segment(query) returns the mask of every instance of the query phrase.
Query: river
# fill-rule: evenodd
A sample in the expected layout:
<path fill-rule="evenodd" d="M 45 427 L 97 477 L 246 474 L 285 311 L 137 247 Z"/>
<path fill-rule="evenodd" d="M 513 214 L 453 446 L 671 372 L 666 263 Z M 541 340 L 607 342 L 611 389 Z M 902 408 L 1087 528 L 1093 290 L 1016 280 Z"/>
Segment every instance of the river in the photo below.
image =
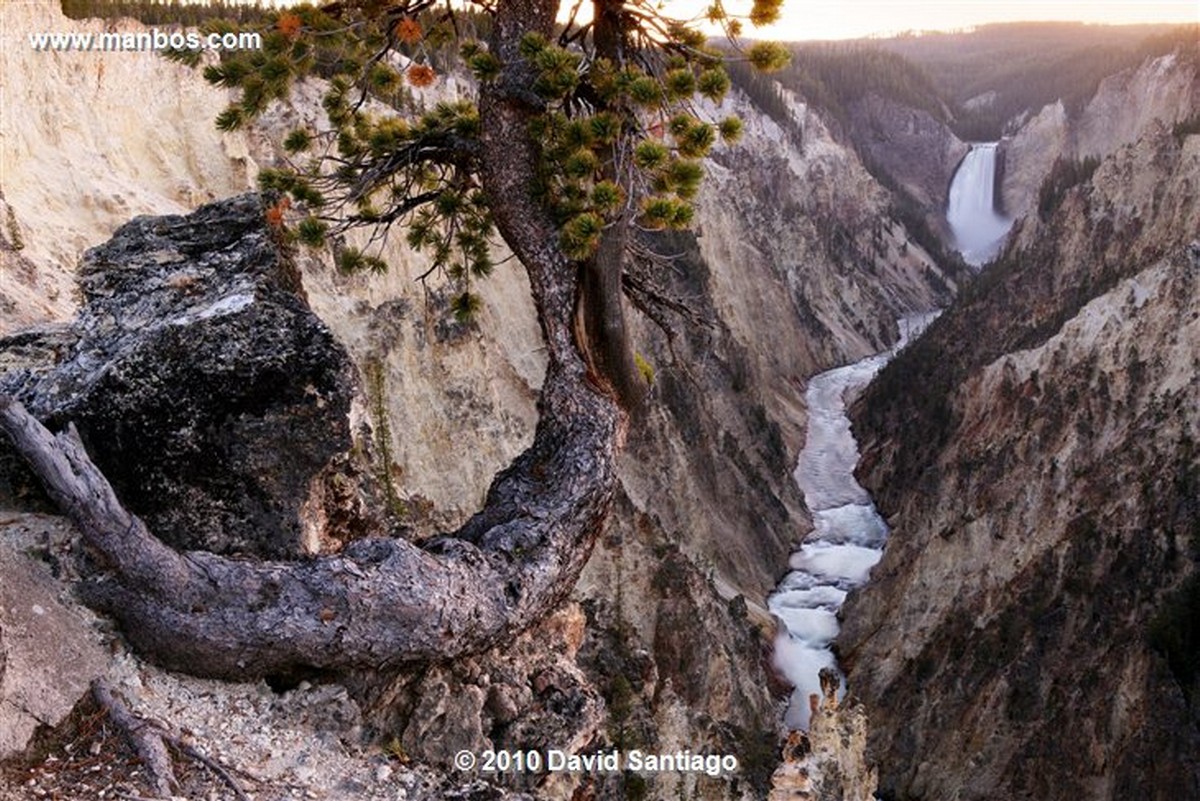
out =
<path fill-rule="evenodd" d="M 806 391 L 808 422 L 806 438 L 794 475 L 813 519 L 814 529 L 789 559 L 789 571 L 768 600 L 769 610 L 783 622 L 775 642 L 775 667 L 795 686 L 784 721 L 792 729 L 807 729 L 809 721 L 809 693 L 819 693 L 818 672 L 825 667 L 838 667 L 830 646 L 839 631 L 837 614 L 849 590 L 867 582 L 871 569 L 880 559 L 889 532 L 866 491 L 852 475 L 860 454 L 846 412 L 847 401 L 857 395 L 891 357 L 935 318 L 934 313 L 900 320 L 901 339 L 892 350 L 817 375 L 810 380 Z"/>

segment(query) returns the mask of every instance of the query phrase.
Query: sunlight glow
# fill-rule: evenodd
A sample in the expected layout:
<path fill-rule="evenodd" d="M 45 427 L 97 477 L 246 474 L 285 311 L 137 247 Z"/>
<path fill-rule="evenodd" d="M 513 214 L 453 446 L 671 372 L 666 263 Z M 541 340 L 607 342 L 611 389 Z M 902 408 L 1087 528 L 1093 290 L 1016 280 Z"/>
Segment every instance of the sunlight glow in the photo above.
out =
<path fill-rule="evenodd" d="M 746 25 L 747 36 L 785 41 L 842 39 L 891 36 L 905 32 L 962 30 L 990 23 L 1025 21 L 1072 21 L 1096 24 L 1128 24 L 1157 23 L 1200 24 L 1200 0 L 1003 0 L 814 0 L 785 0 L 780 23 L 756 30 Z M 665 11 L 682 18 L 702 15 L 712 0 L 668 0 L 661 5 Z M 750 0 L 724 0 L 728 11 L 735 14 L 746 12 Z M 322 0 L 269 0 L 272 4 L 285 6 Z M 572 3 L 568 0 L 562 0 L 564 18 Z"/>
<path fill-rule="evenodd" d="M 1111 0 L 955 0 L 923 0 L 916 2 L 901 0 L 785 0 L 782 20 L 775 25 L 755 32 L 754 36 L 784 40 L 841 39 L 875 36 L 887 36 L 907 32 L 939 30 L 959 30 L 996 22 L 1035 21 L 1072 21 L 1101 24 L 1170 23 L 1200 23 L 1200 0 L 1142 0 L 1115 2 Z"/>

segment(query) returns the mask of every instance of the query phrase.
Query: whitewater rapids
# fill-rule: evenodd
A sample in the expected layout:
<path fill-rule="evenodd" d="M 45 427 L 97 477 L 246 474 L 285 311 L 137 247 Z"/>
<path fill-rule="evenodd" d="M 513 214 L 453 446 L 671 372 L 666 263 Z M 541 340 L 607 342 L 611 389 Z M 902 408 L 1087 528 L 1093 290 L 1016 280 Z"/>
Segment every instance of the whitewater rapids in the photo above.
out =
<path fill-rule="evenodd" d="M 774 654 L 775 666 L 795 687 L 784 719 L 789 728 L 807 730 L 809 723 L 809 694 L 820 693 L 819 672 L 824 667 L 838 668 L 830 646 L 840 630 L 837 614 L 849 590 L 867 583 L 871 569 L 880 559 L 889 531 L 864 488 L 854 478 L 853 471 L 860 457 L 846 412 L 846 402 L 864 388 L 889 359 L 937 315 L 929 314 L 900 320 L 901 339 L 893 349 L 813 377 L 807 387 L 808 424 L 805 444 L 800 454 L 794 475 L 813 519 L 814 529 L 789 559 L 790 569 L 768 600 L 769 610 L 783 623 L 776 638 Z"/>

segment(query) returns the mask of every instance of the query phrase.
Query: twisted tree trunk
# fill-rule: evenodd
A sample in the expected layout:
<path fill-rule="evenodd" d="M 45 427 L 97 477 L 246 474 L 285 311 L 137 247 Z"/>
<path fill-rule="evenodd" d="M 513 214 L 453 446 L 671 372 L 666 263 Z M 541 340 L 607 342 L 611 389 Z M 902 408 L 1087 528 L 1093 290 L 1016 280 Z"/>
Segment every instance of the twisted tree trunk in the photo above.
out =
<path fill-rule="evenodd" d="M 549 357 L 534 443 L 493 481 L 484 508 L 459 531 L 422 547 L 403 541 L 379 539 L 356 540 L 340 554 L 298 563 L 244 561 L 202 552 L 179 553 L 166 546 L 121 505 L 107 480 L 92 463 L 73 427 L 53 436 L 12 399 L 0 399 L 0 424 L 86 539 L 109 562 L 111 573 L 85 584 L 85 597 L 117 618 L 136 649 L 170 668 L 198 675 L 244 679 L 314 668 L 338 671 L 453 658 L 486 649 L 537 621 L 564 598 L 573 586 L 608 515 L 616 479 L 614 461 L 624 417 L 612 393 L 592 380 L 574 338 L 573 319 L 579 284 L 576 267 L 560 250 L 556 228 L 533 194 L 538 152 L 527 125 L 537 109 L 520 89 L 530 84 L 515 49 L 525 31 L 550 32 L 556 7 L 554 0 L 512 0 L 498 5 L 495 45 L 507 66 L 501 80 L 482 90 L 484 187 L 495 199 L 497 228 L 527 270 Z"/>
<path fill-rule="evenodd" d="M 648 385 L 637 365 L 632 339 L 627 325 L 623 281 L 633 210 L 626 207 L 603 231 L 596 252 L 582 266 L 580 298 L 577 311 L 584 351 L 593 369 L 602 376 L 627 410 L 634 411 L 648 393 Z M 626 67 L 626 26 L 622 19 L 623 4 L 614 0 L 593 0 L 595 50 L 597 57 L 606 59 L 618 68 Z M 625 137 L 620 137 L 609 148 L 602 171 L 603 179 L 622 183 L 616 167 L 619 162 L 632 160 L 631 145 Z M 620 108 L 619 116 L 633 113 L 629 109 Z"/>
<path fill-rule="evenodd" d="M 313 668 L 336 670 L 393 666 L 409 662 L 453 658 L 485 649 L 530 625 L 559 603 L 572 587 L 607 516 L 615 480 L 614 451 L 619 415 L 613 402 L 582 383 L 560 379 L 546 386 L 542 417 L 532 447 L 494 481 L 485 508 L 457 535 L 436 540 L 426 551 L 401 539 L 356 540 L 341 554 L 298 563 L 258 562 L 225 558 L 205 552 L 178 553 L 157 540 L 138 519 L 123 508 L 105 478 L 91 462 L 73 428 L 54 436 L 14 401 L 0 401 L 0 424 L 86 539 L 109 563 L 112 573 L 84 584 L 85 599 L 116 617 L 135 648 L 170 668 L 198 675 L 243 679 Z"/>

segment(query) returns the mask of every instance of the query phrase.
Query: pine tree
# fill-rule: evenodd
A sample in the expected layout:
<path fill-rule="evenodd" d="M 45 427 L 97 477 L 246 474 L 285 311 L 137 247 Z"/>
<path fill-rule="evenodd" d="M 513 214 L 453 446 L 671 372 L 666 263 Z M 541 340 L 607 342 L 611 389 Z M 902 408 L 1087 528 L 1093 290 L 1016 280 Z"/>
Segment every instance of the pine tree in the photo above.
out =
<path fill-rule="evenodd" d="M 468 315 L 476 301 L 471 286 L 490 269 L 486 242 L 495 231 L 527 272 L 548 359 L 533 444 L 493 480 L 483 509 L 458 530 L 423 546 L 400 539 L 361 540 L 341 554 L 298 562 L 265 564 L 204 554 L 181 555 L 168 548 L 125 509 L 70 431 L 53 437 L 14 402 L 0 398 L 0 424 L 113 571 L 103 602 L 138 649 L 169 667 L 201 675 L 246 679 L 316 669 L 332 674 L 461 657 L 489 648 L 545 617 L 571 590 L 608 515 L 617 483 L 616 456 L 629 412 L 646 384 L 629 345 L 621 290 L 634 227 L 674 228 L 688 225 L 704 156 L 720 135 L 736 135 L 735 121 L 703 121 L 688 105 L 698 95 L 717 100 L 729 87 L 720 56 L 695 27 L 663 16 L 649 0 L 594 0 L 594 21 L 557 24 L 558 0 L 499 0 L 481 5 L 480 17 L 432 16 L 434 0 L 341 0 L 322 7 L 292 8 L 273 17 L 262 50 L 231 55 L 204 68 L 211 83 L 236 89 L 236 100 L 217 121 L 229 130 L 246 124 L 303 78 L 320 77 L 329 82 L 324 104 L 330 129 L 294 131 L 283 144 L 297 155 L 290 168 L 264 172 L 263 183 L 306 213 L 291 225 L 295 236 L 315 244 L 347 226 L 400 227 L 460 289 L 458 311 Z M 437 80 L 430 53 L 454 38 L 479 84 L 478 100 L 440 104 L 423 114 L 368 112 L 368 98 L 388 104 L 402 88 Z M 759 42 L 742 56 L 760 68 L 779 67 L 787 52 Z M 341 256 L 346 269 L 381 269 L 378 255 L 349 251 Z M 778 0 L 754 0 L 750 21 L 768 22 L 778 14 Z M 735 34 L 741 23 L 715 5 L 708 17 Z M 281 203 L 263 224 L 285 224 L 291 212 Z M 209 22 L 209 30 L 232 29 L 234 24 Z"/>
<path fill-rule="evenodd" d="M 497 232 L 527 268 L 537 259 L 561 261 L 552 271 L 578 270 L 581 289 L 579 345 L 591 370 L 628 409 L 636 405 L 647 388 L 626 333 L 621 277 L 632 226 L 655 229 L 688 227 L 702 170 L 698 164 L 720 137 L 734 138 L 741 129 L 735 120 L 701 119 L 693 107 L 696 97 L 719 103 L 731 84 L 723 64 L 728 55 L 712 47 L 697 25 L 663 15 L 651 1 L 594 0 L 591 21 L 579 21 L 577 5 L 566 22 L 558 24 L 559 0 L 485 3 L 471 13 L 444 11 L 431 0 L 359 0 L 285 9 L 268 23 L 262 51 L 232 53 L 204 70 L 212 84 L 237 90 L 236 100 L 217 118 L 218 127 L 231 131 L 249 123 L 300 80 L 317 75 L 329 82 L 324 100 L 328 129 L 294 131 L 283 144 L 293 157 L 288 167 L 262 173 L 262 188 L 288 194 L 309 215 L 293 230 L 305 243 L 316 245 L 355 226 L 375 226 L 383 236 L 394 229 L 431 256 L 434 273 L 454 285 L 454 310 L 465 319 L 479 305 L 474 285 L 491 271 L 490 242 Z M 409 87 L 423 88 L 439 78 L 438 55 L 454 44 L 478 85 L 478 100 L 439 104 L 420 116 L 403 113 Z M 737 56 L 763 70 L 782 67 L 788 53 L 774 44 L 756 43 Z M 343 249 L 337 258 L 342 269 L 384 269 L 378 253 Z M 780 0 L 753 0 L 747 19 L 761 25 L 777 19 Z M 717 1 L 706 17 L 736 38 L 742 23 Z M 199 54 L 177 53 L 179 59 L 196 63 Z M 395 112 L 371 112 L 372 100 Z M 227 23 L 209 23 L 209 30 L 229 30 Z"/>

